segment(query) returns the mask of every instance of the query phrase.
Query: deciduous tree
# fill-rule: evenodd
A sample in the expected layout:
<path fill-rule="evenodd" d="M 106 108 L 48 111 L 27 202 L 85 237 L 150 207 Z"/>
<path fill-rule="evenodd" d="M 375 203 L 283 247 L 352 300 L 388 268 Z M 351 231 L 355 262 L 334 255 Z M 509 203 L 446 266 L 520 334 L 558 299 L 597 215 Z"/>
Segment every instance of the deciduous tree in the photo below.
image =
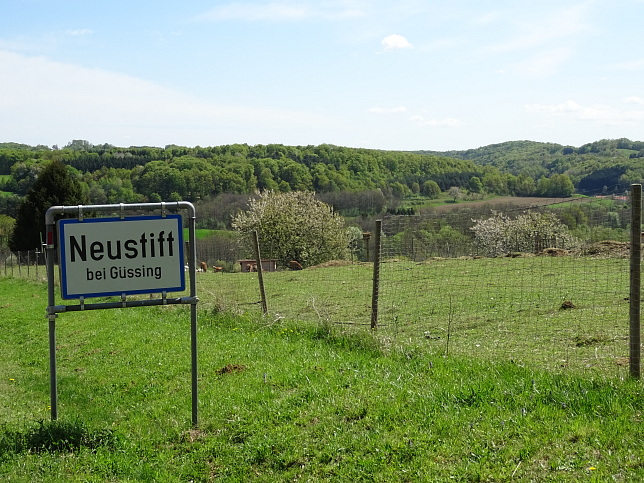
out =
<path fill-rule="evenodd" d="M 258 232 L 262 257 L 276 258 L 281 266 L 287 266 L 289 261 L 296 260 L 304 266 L 310 266 L 334 259 L 341 259 L 347 257 L 348 237 L 343 218 L 333 211 L 330 206 L 316 199 L 313 192 L 281 192 L 264 191 L 258 198 L 250 200 L 248 210 L 239 213 L 233 218 L 232 227 L 249 237 L 254 230 Z"/>

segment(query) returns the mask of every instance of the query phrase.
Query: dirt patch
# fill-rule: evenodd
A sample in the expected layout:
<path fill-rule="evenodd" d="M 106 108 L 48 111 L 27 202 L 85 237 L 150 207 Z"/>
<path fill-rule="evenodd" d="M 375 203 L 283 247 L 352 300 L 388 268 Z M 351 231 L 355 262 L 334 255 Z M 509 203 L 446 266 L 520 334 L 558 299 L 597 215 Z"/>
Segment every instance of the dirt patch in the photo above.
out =
<path fill-rule="evenodd" d="M 246 369 L 246 366 L 239 364 L 229 364 L 216 371 L 217 374 L 221 375 L 234 373 L 241 372 Z"/>
<path fill-rule="evenodd" d="M 546 248 L 537 254 L 541 256 L 560 257 L 570 255 L 570 251 L 568 250 L 563 249 L 559 248 Z"/>
<path fill-rule="evenodd" d="M 307 268 L 312 269 L 325 268 L 334 267 L 341 267 L 354 264 L 354 263 L 349 260 L 332 260 L 313 266 Z"/>
<path fill-rule="evenodd" d="M 526 252 L 511 252 L 504 255 L 502 256 L 505 258 L 527 258 L 536 256 L 532 253 Z"/>
<path fill-rule="evenodd" d="M 560 310 L 567 310 L 576 308 L 576 306 L 573 302 L 569 301 L 564 301 L 560 307 Z"/>
<path fill-rule="evenodd" d="M 619 357 L 615 359 L 615 361 L 616 365 L 621 366 L 629 366 L 630 364 L 630 359 L 627 357 Z"/>
<path fill-rule="evenodd" d="M 580 255 L 587 256 L 604 257 L 608 257 L 612 258 L 617 257 L 628 257 L 630 252 L 630 242 L 621 242 L 609 240 L 605 240 L 588 245 L 580 250 Z"/>
<path fill-rule="evenodd" d="M 488 207 L 499 211 L 505 208 L 515 208 L 526 209 L 570 201 L 575 198 L 552 198 L 530 197 L 498 197 L 490 200 L 488 200 L 454 203 L 450 203 L 435 207 L 435 211 L 448 211 L 461 208 Z"/>
<path fill-rule="evenodd" d="M 180 438 L 181 441 L 184 442 L 194 443 L 196 441 L 200 440 L 206 436 L 206 434 L 204 431 L 193 429 L 181 433 Z"/>
<path fill-rule="evenodd" d="M 594 346 L 599 345 L 607 341 L 605 338 L 597 336 L 575 336 L 574 340 L 576 347 L 583 347 Z"/>

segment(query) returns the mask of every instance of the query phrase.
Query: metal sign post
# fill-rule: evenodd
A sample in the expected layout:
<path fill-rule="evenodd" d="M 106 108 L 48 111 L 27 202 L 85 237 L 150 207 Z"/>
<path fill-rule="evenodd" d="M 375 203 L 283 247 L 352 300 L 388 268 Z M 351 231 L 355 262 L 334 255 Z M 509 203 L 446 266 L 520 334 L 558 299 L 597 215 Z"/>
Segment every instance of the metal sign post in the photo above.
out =
<path fill-rule="evenodd" d="M 190 202 L 158 203 L 58 206 L 50 207 L 45 214 L 48 288 L 47 318 L 49 322 L 51 417 L 54 421 L 58 418 L 56 362 L 56 319 L 59 313 L 75 311 L 177 304 L 190 304 L 191 312 L 192 425 L 198 425 L 197 308 L 196 281 L 195 208 Z M 182 217 L 174 212 L 188 211 L 189 248 L 188 261 L 190 284 L 190 296 L 170 298 L 166 293 L 185 291 L 185 279 Z M 79 299 L 78 305 L 55 305 L 54 268 L 56 249 L 58 256 L 62 299 Z M 85 298 L 109 295 L 121 296 L 120 302 L 85 303 Z M 162 293 L 161 299 L 128 300 L 127 295 Z M 126 212 L 160 212 L 159 216 L 125 216 Z M 106 213 L 116 214 L 116 216 L 101 218 L 86 218 L 85 213 Z M 74 214 L 77 218 L 58 220 L 56 237 L 54 216 Z"/>

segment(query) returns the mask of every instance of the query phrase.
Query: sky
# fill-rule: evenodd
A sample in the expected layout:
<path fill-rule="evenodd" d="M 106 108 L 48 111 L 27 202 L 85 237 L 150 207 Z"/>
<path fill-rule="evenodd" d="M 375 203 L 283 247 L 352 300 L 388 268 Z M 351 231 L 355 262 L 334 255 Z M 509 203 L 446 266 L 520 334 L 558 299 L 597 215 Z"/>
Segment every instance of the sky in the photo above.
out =
<path fill-rule="evenodd" d="M 520 139 L 576 146 L 602 139 L 644 139 L 644 0 L 299 0 L 108 0 L 0 0 L 0 141 L 62 147 L 74 139 L 118 146 L 215 146 L 234 143 L 304 145 L 330 144 L 349 147 L 394 150 L 460 150 Z"/>

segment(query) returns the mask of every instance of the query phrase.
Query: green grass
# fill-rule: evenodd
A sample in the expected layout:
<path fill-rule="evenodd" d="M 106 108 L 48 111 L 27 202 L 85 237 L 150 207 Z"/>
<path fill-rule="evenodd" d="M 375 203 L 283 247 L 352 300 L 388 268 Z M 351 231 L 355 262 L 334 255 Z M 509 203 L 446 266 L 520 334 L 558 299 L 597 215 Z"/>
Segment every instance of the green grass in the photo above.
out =
<path fill-rule="evenodd" d="M 223 230 L 201 229 L 196 229 L 195 232 L 196 239 L 199 240 L 205 239 L 215 235 L 227 238 L 235 237 L 237 233 L 229 230 Z M 183 231 L 184 240 L 189 240 L 189 231 L 186 227 Z"/>
<path fill-rule="evenodd" d="M 203 290 L 199 319 L 199 427 L 190 428 L 190 352 L 188 309 L 178 306 L 66 313 L 57 318 L 59 421 L 49 422 L 48 346 L 45 284 L 3 277 L 0 281 L 0 458 L 0 479 L 7 481 L 387 481 L 638 481 L 644 478 L 643 427 L 644 396 L 640 382 L 556 374 L 517 365 L 455 356 L 445 357 L 422 351 L 387 350 L 366 331 L 344 334 L 329 324 L 292 322 L 274 317 L 236 316 L 218 310 Z"/>
<path fill-rule="evenodd" d="M 380 274 L 377 338 L 393 349 L 406 350 L 417 348 L 434 355 L 453 355 L 480 359 L 513 361 L 531 366 L 560 371 L 591 371 L 613 377 L 622 377 L 628 368 L 624 361 L 628 354 L 628 262 L 625 258 L 570 257 L 549 257 L 460 259 L 438 259 L 420 263 L 402 260 L 382 263 Z M 364 331 L 371 324 L 372 264 L 355 264 L 348 266 L 266 273 L 264 279 L 268 308 L 272 316 L 318 323 L 340 324 L 347 330 Z M 228 274 L 208 274 L 198 277 L 200 291 L 204 296 L 204 304 L 226 311 L 258 313 L 260 296 L 257 275 L 244 273 Z M 564 302 L 571 302 L 574 307 L 562 310 Z"/>
<path fill-rule="evenodd" d="M 0 185 L 4 185 L 10 178 L 11 180 L 11 175 L 0 175 Z M 0 190 L 0 197 L 5 196 L 11 196 L 15 193 Z"/>

